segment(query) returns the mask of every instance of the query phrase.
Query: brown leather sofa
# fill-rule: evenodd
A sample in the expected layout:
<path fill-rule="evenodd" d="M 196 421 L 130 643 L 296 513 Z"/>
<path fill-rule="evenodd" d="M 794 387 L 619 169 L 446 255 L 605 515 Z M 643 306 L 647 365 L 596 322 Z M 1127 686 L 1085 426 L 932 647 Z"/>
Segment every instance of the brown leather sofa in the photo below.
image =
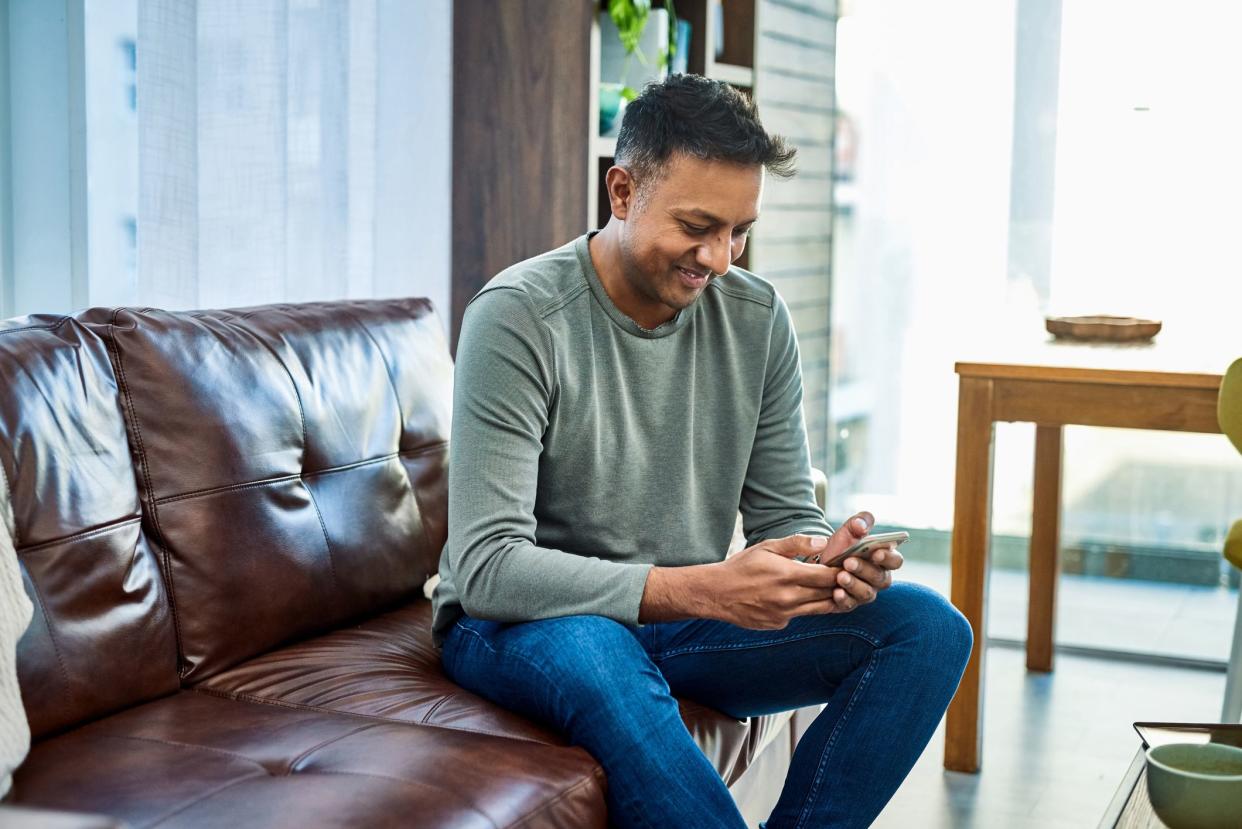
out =
<path fill-rule="evenodd" d="M 435 572 L 445 535 L 452 364 L 440 323 L 427 300 L 409 299 L 308 304 L 190 313 L 100 308 L 72 317 L 36 316 L 0 323 L 0 519 L 8 522 L 35 613 L 18 650 L 18 674 L 34 741 L 0 821 L 29 820 L 31 807 L 110 816 L 133 826 L 230 826 L 604 827 L 606 778 L 593 758 L 543 727 L 496 707 L 448 681 L 431 643 L 424 581 Z M 684 720 L 724 778 L 746 797 L 782 779 L 791 745 L 787 714 L 741 722 L 685 701 Z M 757 787 L 742 774 L 762 756 L 766 782 Z"/>

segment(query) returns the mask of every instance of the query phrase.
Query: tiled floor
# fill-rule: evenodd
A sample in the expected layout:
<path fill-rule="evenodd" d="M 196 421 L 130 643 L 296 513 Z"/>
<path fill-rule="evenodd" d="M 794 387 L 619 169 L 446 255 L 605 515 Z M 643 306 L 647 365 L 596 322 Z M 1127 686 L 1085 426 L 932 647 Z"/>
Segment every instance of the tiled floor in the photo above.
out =
<path fill-rule="evenodd" d="M 957 827 L 977 829 L 1067 829 L 1096 826 L 1139 744 L 1130 724 L 1135 720 L 1216 721 L 1225 684 L 1223 674 L 1197 670 L 1156 667 L 1081 657 L 1059 656 L 1053 675 L 1027 674 L 1021 650 L 992 647 L 986 657 L 982 771 L 976 776 L 943 771 L 943 724 L 875 826 L 891 829 Z"/>
<path fill-rule="evenodd" d="M 943 772 L 943 724 L 912 773 L 875 825 L 879 827 L 967 827 L 1017 829 L 1095 827 L 1139 744 L 1130 723 L 1142 719 L 1217 721 L 1225 682 L 1223 673 L 1135 664 L 1086 657 L 1059 655 L 1053 674 L 1027 674 L 1020 649 L 989 647 L 985 667 L 983 770 L 977 776 Z M 1173 654 L 1215 659 L 1227 658 L 1237 592 L 1119 582 L 1083 577 L 1062 578 L 1058 640 L 1132 651 L 1148 648 Z M 994 570 L 991 582 L 989 635 L 1024 639 L 1027 584 L 1025 574 Z M 947 591 L 948 567 L 910 563 L 903 577 Z"/>

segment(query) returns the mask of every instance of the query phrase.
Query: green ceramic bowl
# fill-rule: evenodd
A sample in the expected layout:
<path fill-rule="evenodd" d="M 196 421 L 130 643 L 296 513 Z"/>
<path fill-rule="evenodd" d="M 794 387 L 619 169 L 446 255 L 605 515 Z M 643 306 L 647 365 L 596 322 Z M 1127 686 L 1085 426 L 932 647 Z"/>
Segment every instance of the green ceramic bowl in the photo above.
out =
<path fill-rule="evenodd" d="M 1171 829 L 1237 829 L 1242 823 L 1242 749 L 1211 743 L 1201 744 L 1171 744 L 1154 747 L 1147 752 L 1147 784 L 1150 800 L 1155 813 Z"/>

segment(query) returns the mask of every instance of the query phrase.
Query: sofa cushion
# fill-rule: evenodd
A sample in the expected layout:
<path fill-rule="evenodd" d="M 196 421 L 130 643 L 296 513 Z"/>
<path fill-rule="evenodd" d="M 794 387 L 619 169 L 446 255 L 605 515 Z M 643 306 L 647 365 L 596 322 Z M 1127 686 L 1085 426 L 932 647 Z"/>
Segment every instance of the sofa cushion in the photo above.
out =
<path fill-rule="evenodd" d="M 445 481 L 453 369 L 442 327 L 426 299 L 277 305 L 235 312 L 96 311 L 85 314 L 112 343 L 147 517 L 161 547 L 181 649 L 183 678 L 194 682 L 282 643 L 368 615 L 414 595 L 437 566 L 446 531 Z"/>
<path fill-rule="evenodd" d="M 35 738 L 104 714 L 175 691 L 178 686 L 175 642 L 169 607 L 154 552 L 141 525 L 139 499 L 115 377 L 104 341 L 72 318 L 40 316 L 0 323 L 0 470 L 0 519 L 12 533 L 26 591 L 35 606 L 32 622 L 17 646 L 17 667 L 26 713 Z"/>
<path fill-rule="evenodd" d="M 181 826 L 263 827 L 350 826 L 558 827 L 605 826 L 604 774 L 583 750 L 407 723 L 385 723 L 362 717 L 223 699 L 190 690 L 87 725 L 37 745 L 15 779 L 15 803 L 101 813 L 124 819 L 137 828 L 164 822 Z"/>
<path fill-rule="evenodd" d="M 442 673 L 440 656 L 432 644 L 430 633 L 431 604 L 420 599 L 407 606 L 356 625 L 266 654 L 202 682 L 197 688 L 234 699 L 273 702 L 296 706 L 510 737 L 564 746 L 563 737 L 457 686 Z M 788 712 L 739 721 L 689 700 L 679 704 L 686 726 L 727 783 L 735 782 L 789 718 Z"/>

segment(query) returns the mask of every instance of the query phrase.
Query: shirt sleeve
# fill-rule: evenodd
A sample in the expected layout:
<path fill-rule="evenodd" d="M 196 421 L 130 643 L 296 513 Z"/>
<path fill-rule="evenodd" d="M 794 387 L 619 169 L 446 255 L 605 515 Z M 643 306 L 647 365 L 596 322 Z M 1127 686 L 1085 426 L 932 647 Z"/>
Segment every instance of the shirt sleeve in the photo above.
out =
<path fill-rule="evenodd" d="M 789 310 L 780 296 L 774 295 L 773 321 L 757 430 L 742 491 L 740 506 L 748 545 L 796 534 L 829 535 L 833 532 L 816 502 L 803 409 L 803 389 L 799 350 Z"/>
<path fill-rule="evenodd" d="M 650 564 L 616 562 L 540 546 L 536 542 L 535 498 L 544 436 L 556 390 L 555 364 L 549 329 L 537 315 L 532 301 L 520 290 L 498 286 L 477 296 L 465 311 L 456 358 L 449 470 L 448 535 L 445 551 L 463 610 L 474 618 L 513 622 L 582 614 L 600 615 L 636 625 Z"/>

